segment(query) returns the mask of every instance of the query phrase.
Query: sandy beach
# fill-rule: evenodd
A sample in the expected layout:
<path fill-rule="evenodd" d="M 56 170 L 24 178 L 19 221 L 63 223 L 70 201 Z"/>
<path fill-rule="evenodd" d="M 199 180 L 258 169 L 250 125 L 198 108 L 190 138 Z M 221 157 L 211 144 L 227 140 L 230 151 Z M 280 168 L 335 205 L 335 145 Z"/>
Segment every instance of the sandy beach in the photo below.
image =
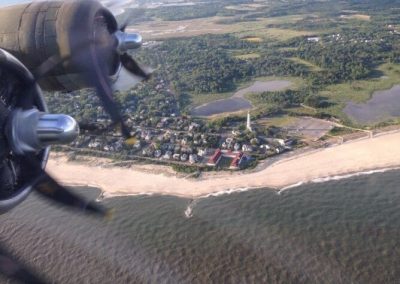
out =
<path fill-rule="evenodd" d="M 70 185 L 95 186 L 103 190 L 105 196 L 112 196 L 142 194 L 165 194 L 193 198 L 224 191 L 248 188 L 267 188 L 281 189 L 296 184 L 309 182 L 318 179 L 380 169 L 387 169 L 400 166 L 400 133 L 388 133 L 376 137 L 353 141 L 340 145 L 313 151 L 281 160 L 258 172 L 244 173 L 239 172 L 223 173 L 197 179 L 187 179 L 174 176 L 168 173 L 160 174 L 158 170 L 158 166 L 154 166 L 154 171 L 149 170 L 145 171 L 141 168 L 104 167 L 107 163 L 104 158 L 100 164 L 77 162 L 68 162 L 66 155 L 52 154 L 47 167 L 48 171 L 63 184 Z"/>

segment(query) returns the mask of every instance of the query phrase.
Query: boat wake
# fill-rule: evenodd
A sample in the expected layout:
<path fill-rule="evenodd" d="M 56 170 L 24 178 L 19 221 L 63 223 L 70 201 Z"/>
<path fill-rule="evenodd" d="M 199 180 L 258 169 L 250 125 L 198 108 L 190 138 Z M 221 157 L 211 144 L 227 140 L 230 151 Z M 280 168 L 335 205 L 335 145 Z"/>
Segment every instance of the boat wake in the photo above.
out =
<path fill-rule="evenodd" d="M 194 199 L 192 200 L 191 200 L 187 207 L 187 208 L 184 213 L 185 217 L 188 218 L 188 219 L 193 217 L 193 210 L 196 205 L 198 201 L 198 199 Z"/>
<path fill-rule="evenodd" d="M 236 188 L 238 189 L 233 189 L 222 191 L 217 192 L 208 194 L 203 196 L 197 197 L 196 199 L 192 199 L 189 203 L 185 211 L 184 212 L 185 217 L 189 219 L 189 218 L 193 217 L 193 210 L 200 200 L 212 197 L 217 197 L 225 195 L 229 195 L 234 193 L 245 192 L 250 190 L 253 188 Z"/>

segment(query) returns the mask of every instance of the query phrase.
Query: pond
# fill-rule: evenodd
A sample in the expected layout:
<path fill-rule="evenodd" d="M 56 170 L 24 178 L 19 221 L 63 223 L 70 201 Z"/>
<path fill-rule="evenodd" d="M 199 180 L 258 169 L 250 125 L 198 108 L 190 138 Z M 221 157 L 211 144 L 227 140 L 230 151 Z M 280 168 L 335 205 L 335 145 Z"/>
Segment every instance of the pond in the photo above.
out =
<path fill-rule="evenodd" d="M 253 107 L 250 101 L 245 98 L 245 95 L 252 93 L 260 93 L 270 91 L 279 91 L 288 88 L 293 84 L 289 81 L 285 80 L 275 80 L 264 82 L 258 81 L 254 82 L 251 86 L 242 89 L 236 92 L 232 97 L 225 99 L 214 101 L 197 107 L 192 110 L 191 114 L 195 116 L 210 116 L 223 113 L 240 111 L 252 109 Z"/>
<path fill-rule="evenodd" d="M 349 102 L 345 107 L 344 112 L 352 119 L 356 122 L 362 124 L 370 124 L 382 122 L 389 119 L 396 117 L 400 117 L 400 85 L 395 85 L 394 87 L 388 90 L 378 91 L 374 92 L 371 99 L 367 102 L 358 104 L 353 102 Z"/>

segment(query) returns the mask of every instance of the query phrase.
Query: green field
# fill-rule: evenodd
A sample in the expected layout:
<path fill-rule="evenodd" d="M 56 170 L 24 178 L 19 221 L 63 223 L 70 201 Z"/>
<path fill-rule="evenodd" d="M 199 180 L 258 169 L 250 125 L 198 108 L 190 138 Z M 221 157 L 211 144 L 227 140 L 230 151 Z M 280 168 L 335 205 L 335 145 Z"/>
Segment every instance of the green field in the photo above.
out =
<path fill-rule="evenodd" d="M 362 5 L 356 4 L 351 1 L 317 1 L 311 5 L 305 1 L 296 1 L 296 5 L 292 6 L 283 1 L 258 1 L 250 3 L 243 1 L 233 3 L 223 0 L 214 5 L 202 5 L 177 9 L 160 9 L 159 14 L 169 17 L 153 17 L 134 26 L 148 39 L 160 39 L 166 43 L 162 48 L 155 48 L 155 53 L 164 54 L 157 66 L 169 66 L 163 70 L 167 82 L 172 82 L 176 93 L 189 95 L 186 105 L 188 109 L 214 101 L 228 98 L 241 89 L 250 86 L 254 81 L 288 80 L 294 83 L 288 90 L 261 95 L 248 94 L 244 97 L 252 102 L 256 110 L 270 114 L 285 113 L 292 115 L 314 115 L 325 118 L 329 115 L 336 117 L 348 124 L 353 124 L 342 111 L 349 101 L 357 103 L 368 101 L 374 91 L 388 89 L 400 82 L 400 65 L 385 62 L 398 62 L 399 37 L 395 35 L 399 16 L 389 12 L 393 5 L 385 2 L 379 9 L 369 0 Z M 320 40 L 316 42 L 307 40 L 306 36 L 319 36 Z M 189 19 L 183 11 L 189 10 L 194 16 Z M 287 118 L 280 117 L 275 121 L 278 125 Z M 311 106 L 318 109 L 308 109 L 303 106 Z"/>
<path fill-rule="evenodd" d="M 291 116 L 285 115 L 281 115 L 279 116 L 271 117 L 257 121 L 257 124 L 262 126 L 265 127 L 273 126 L 278 127 L 285 127 L 293 123 L 296 119 L 296 118 Z"/>
<path fill-rule="evenodd" d="M 256 20 L 248 21 L 243 21 L 235 22 L 235 17 L 213 17 L 176 21 L 168 21 L 156 20 L 145 22 L 135 25 L 135 30 L 139 30 L 146 40 L 190 37 L 207 34 L 233 34 L 240 38 L 250 37 L 259 38 L 257 41 L 269 40 L 273 39 L 275 40 L 284 41 L 298 36 L 313 35 L 320 32 L 314 31 L 303 31 L 286 28 L 268 28 L 269 25 L 294 24 L 308 15 L 289 15 L 289 16 L 258 18 Z M 229 24 L 221 24 L 225 21 L 234 21 Z"/>
<path fill-rule="evenodd" d="M 205 104 L 218 100 L 225 99 L 230 97 L 234 94 L 231 92 L 227 92 L 226 93 L 222 93 L 202 94 L 191 94 L 190 97 L 191 105 L 190 103 L 190 108 L 192 108 Z"/>
<path fill-rule="evenodd" d="M 301 36 L 305 36 L 318 34 L 321 32 L 311 31 L 300 31 L 292 29 L 274 28 L 269 28 L 265 27 L 249 29 L 247 30 L 242 27 L 237 27 L 237 32 L 233 31 L 233 35 L 234 34 L 241 38 L 249 38 L 269 40 L 286 41 L 293 38 Z M 256 41 L 259 42 L 260 40 Z"/>
<path fill-rule="evenodd" d="M 260 57 L 260 54 L 258 53 L 249 53 L 247 54 L 235 55 L 234 58 L 245 60 L 254 59 L 256 59 Z"/>
<path fill-rule="evenodd" d="M 297 57 L 290 57 L 292 58 L 288 58 L 294 62 L 304 65 L 309 68 L 310 71 L 317 72 L 323 70 L 320 67 L 310 62 Z"/>

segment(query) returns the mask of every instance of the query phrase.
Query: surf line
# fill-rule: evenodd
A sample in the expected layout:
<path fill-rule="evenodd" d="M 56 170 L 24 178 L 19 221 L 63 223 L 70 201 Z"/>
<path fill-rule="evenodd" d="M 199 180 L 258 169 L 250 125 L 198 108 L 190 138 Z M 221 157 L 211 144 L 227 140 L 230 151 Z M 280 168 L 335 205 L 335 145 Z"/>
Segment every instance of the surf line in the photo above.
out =
<path fill-rule="evenodd" d="M 184 212 L 185 217 L 189 219 L 193 217 L 193 211 L 196 206 L 201 200 L 202 199 L 206 199 L 206 198 L 223 196 L 224 195 L 228 195 L 241 192 L 245 192 L 253 189 L 254 188 L 249 188 L 245 187 L 247 188 L 241 188 L 233 189 L 222 191 L 217 192 L 204 195 L 190 200 L 185 211 Z"/>
<path fill-rule="evenodd" d="M 308 184 L 312 184 L 323 183 L 331 181 L 337 181 L 354 177 L 361 176 L 365 176 L 374 174 L 379 173 L 384 173 L 389 171 L 400 170 L 400 167 L 388 167 L 390 168 L 385 168 L 366 171 L 357 172 L 348 174 L 338 175 L 319 178 L 316 178 L 309 181 L 303 181 L 284 187 L 275 192 L 279 195 L 283 192 L 290 189 L 296 188 L 303 185 Z"/>

